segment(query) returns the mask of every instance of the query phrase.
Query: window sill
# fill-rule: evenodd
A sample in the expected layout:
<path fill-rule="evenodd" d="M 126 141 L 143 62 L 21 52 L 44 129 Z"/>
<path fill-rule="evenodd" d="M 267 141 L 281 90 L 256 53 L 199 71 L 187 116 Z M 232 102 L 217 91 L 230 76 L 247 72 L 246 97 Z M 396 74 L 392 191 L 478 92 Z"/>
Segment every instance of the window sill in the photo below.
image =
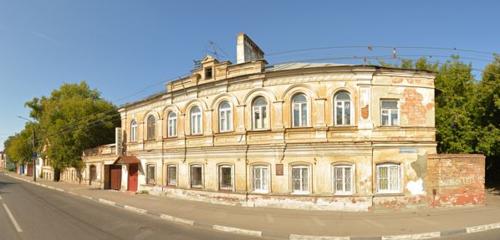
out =
<path fill-rule="evenodd" d="M 295 195 L 309 195 L 312 193 L 308 192 L 293 192 L 290 194 Z"/>
<path fill-rule="evenodd" d="M 376 197 L 391 197 L 404 196 L 404 193 L 400 192 L 378 192 L 373 195 Z"/>
<path fill-rule="evenodd" d="M 269 132 L 272 130 L 270 129 L 251 129 L 253 130 L 248 130 L 247 133 L 256 133 Z"/>
<path fill-rule="evenodd" d="M 179 137 L 177 136 L 168 136 L 170 137 L 166 137 L 162 138 L 165 140 L 169 140 L 176 139 Z"/>

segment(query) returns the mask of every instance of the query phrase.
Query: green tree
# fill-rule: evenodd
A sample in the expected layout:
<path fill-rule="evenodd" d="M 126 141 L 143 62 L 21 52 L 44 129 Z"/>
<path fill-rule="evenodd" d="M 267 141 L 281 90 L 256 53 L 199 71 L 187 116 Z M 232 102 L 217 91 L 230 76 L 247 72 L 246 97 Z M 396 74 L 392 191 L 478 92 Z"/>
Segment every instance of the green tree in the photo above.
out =
<path fill-rule="evenodd" d="M 495 54 L 493 62 L 487 65 L 483 71 L 482 78 L 477 87 L 475 94 L 475 106 L 474 110 L 475 116 L 475 122 L 478 128 L 477 131 L 478 135 L 476 151 L 483 153 L 487 156 L 487 166 L 489 178 L 496 177 L 496 181 L 500 180 L 500 115 L 500 56 Z"/>
<path fill-rule="evenodd" d="M 42 141 L 39 145 L 43 155 L 49 159 L 51 166 L 55 169 L 56 174 L 67 167 L 74 167 L 79 168 L 82 166 L 81 155 L 84 149 L 112 142 L 114 141 L 114 128 L 119 125 L 119 115 L 114 105 L 102 98 L 97 90 L 91 88 L 84 82 L 77 84 L 63 84 L 59 89 L 55 90 L 47 97 L 36 98 L 24 104 L 31 109 L 30 116 L 36 120 L 39 124 L 41 137 Z"/>
<path fill-rule="evenodd" d="M 32 160 L 33 154 L 35 151 L 33 144 L 37 139 L 33 140 L 33 130 L 37 127 L 35 123 L 27 123 L 24 129 L 19 133 L 9 137 L 4 143 L 5 152 L 9 157 L 10 161 L 15 162 L 13 163 L 23 164 Z"/>

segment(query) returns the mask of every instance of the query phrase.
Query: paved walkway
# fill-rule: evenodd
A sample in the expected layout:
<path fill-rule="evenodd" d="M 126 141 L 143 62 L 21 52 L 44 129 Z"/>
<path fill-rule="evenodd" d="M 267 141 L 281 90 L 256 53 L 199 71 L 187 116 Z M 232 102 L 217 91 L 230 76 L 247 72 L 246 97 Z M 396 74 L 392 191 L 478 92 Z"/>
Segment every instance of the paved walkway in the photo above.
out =
<path fill-rule="evenodd" d="M 39 180 L 38 182 L 72 194 L 80 195 L 109 204 L 113 204 L 139 212 L 144 212 L 177 220 L 182 223 L 197 226 L 224 226 L 249 230 L 248 235 L 258 231 L 265 237 L 284 239 L 313 239 L 307 236 L 351 236 L 351 239 L 391 239 L 380 236 L 427 233 L 398 239 L 422 239 L 427 236 L 431 237 L 451 235 L 484 230 L 492 228 L 500 228 L 500 224 L 492 225 L 490 224 L 500 222 L 500 194 L 491 193 L 487 194 L 487 202 L 485 206 L 438 209 L 421 209 L 409 211 L 391 211 L 355 213 L 351 212 L 314 211 L 265 208 L 252 208 L 233 206 L 218 205 L 194 201 L 181 200 L 144 194 L 136 194 L 107 190 L 93 189 L 88 186 L 68 183 Z M 20 177 L 13 173 L 9 175 L 16 177 Z M 474 228 L 472 226 L 487 225 Z M 26 180 L 30 178 L 22 177 Z"/>

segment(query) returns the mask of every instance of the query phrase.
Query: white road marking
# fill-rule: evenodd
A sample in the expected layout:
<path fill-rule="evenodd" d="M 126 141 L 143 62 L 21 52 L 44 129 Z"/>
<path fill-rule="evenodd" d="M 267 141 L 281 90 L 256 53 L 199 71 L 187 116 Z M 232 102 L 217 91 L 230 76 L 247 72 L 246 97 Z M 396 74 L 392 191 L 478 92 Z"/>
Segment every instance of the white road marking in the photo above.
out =
<path fill-rule="evenodd" d="M 7 213 L 11 221 L 15 227 L 17 231 L 18 232 L 22 232 L 22 230 L 19 225 L 15 219 L 13 215 L 5 203 L 3 203 L 3 206 Z"/>
<path fill-rule="evenodd" d="M 289 235 L 289 240 L 350 240 L 350 237 L 348 236 L 322 236 L 304 235 L 293 234 Z"/>
<path fill-rule="evenodd" d="M 424 239 L 439 238 L 440 236 L 440 232 L 427 232 L 429 233 L 410 234 L 398 235 L 382 236 L 381 239 L 384 240 L 417 240 Z"/>
<path fill-rule="evenodd" d="M 500 228 L 500 223 L 491 223 L 493 224 L 479 225 L 480 226 L 467 227 L 466 230 L 467 233 L 473 233 L 485 231 L 489 230 L 496 229 Z"/>
<path fill-rule="evenodd" d="M 229 232 L 238 234 L 247 235 L 251 236 L 262 237 L 262 232 L 260 231 L 250 230 L 232 227 L 225 226 L 219 225 L 212 225 L 213 229 L 216 230 L 225 232 Z"/>
<path fill-rule="evenodd" d="M 2 197 L 0 195 L 0 200 L 2 200 Z"/>

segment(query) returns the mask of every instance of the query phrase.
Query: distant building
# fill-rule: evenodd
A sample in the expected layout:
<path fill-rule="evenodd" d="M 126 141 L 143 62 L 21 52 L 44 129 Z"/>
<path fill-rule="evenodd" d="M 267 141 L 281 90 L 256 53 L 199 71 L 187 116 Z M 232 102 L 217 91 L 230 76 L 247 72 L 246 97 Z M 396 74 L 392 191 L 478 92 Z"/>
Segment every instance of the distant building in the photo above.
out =
<path fill-rule="evenodd" d="M 239 34 L 237 41 L 237 65 L 227 61 L 221 62 L 210 56 L 204 58 L 190 76 L 167 83 L 165 92 L 120 107 L 122 132 L 119 136 L 118 144 L 107 145 L 85 151 L 83 158 L 86 165 L 82 175 L 86 182 L 100 187 L 134 192 L 142 190 L 181 198 L 250 206 L 362 211 L 379 206 L 397 207 L 409 204 L 426 205 L 434 191 L 426 183 L 427 157 L 436 153 L 435 129 L 434 72 L 376 66 L 321 63 L 292 63 L 268 65 L 263 52 L 247 35 Z M 439 164 L 442 159 L 435 156 L 433 164 Z M 482 202 L 480 194 L 473 203 Z"/>
<path fill-rule="evenodd" d="M 0 151 L 0 170 L 3 170 L 7 168 L 7 165 L 6 167 L 7 163 L 6 154 L 2 151 Z"/>

